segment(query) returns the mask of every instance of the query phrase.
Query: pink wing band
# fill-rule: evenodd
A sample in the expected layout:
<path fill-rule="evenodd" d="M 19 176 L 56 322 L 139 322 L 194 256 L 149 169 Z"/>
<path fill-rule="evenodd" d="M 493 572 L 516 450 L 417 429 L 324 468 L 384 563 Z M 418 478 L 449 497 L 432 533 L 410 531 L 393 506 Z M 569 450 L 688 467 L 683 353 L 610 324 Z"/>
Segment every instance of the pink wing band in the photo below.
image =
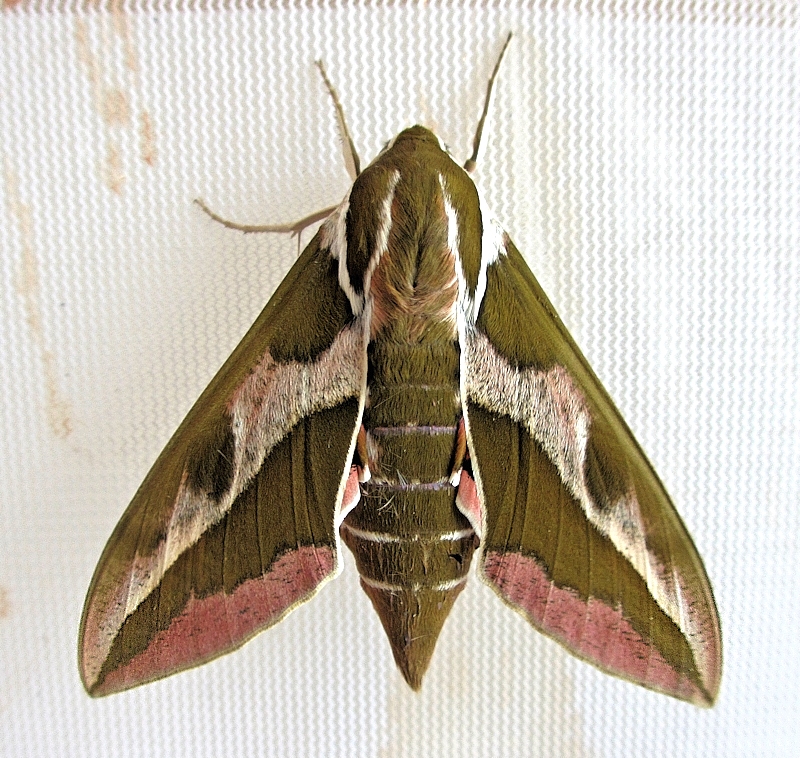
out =
<path fill-rule="evenodd" d="M 220 593 L 200 599 L 192 598 L 182 613 L 173 619 L 168 628 L 155 634 L 147 649 L 122 666 L 109 673 L 92 694 L 99 695 L 108 694 L 191 667 L 238 647 L 257 632 L 276 623 L 289 610 L 304 600 L 334 569 L 334 553 L 330 548 L 306 546 L 285 554 L 276 561 L 269 572 L 258 578 L 245 581 L 228 596 Z"/>
<path fill-rule="evenodd" d="M 652 644 L 637 631 L 620 611 L 595 598 L 584 601 L 573 590 L 555 586 L 543 566 L 534 558 L 516 553 L 487 552 L 483 567 L 486 577 L 509 603 L 524 610 L 531 623 L 581 657 L 610 672 L 693 702 L 706 703 L 707 697 L 687 675 L 673 668 Z"/>

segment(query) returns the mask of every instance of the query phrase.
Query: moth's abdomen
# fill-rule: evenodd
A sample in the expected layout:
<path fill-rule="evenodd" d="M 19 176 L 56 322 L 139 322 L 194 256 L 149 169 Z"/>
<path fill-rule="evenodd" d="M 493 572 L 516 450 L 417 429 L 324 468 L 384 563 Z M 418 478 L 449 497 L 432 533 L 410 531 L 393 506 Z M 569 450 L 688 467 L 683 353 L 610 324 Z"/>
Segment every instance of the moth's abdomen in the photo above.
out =
<path fill-rule="evenodd" d="M 370 479 L 362 485 L 361 502 L 345 519 L 340 534 L 355 556 L 362 583 L 382 621 L 400 670 L 412 688 L 419 688 L 440 631 L 457 595 L 464 587 L 477 539 L 468 521 L 455 506 L 456 489 L 451 482 L 461 406 L 458 394 L 459 353 L 455 342 L 427 342 L 413 346 L 376 341 L 371 345 L 368 400 L 364 416 Z"/>
<path fill-rule="evenodd" d="M 457 331 L 459 301 L 458 250 L 459 231 L 449 213 L 442 172 L 459 171 L 430 132 L 419 128 L 408 130 L 390 151 L 361 174 L 351 190 L 347 223 L 347 280 L 356 293 L 363 286 L 369 331 L 367 387 L 363 420 L 367 443 L 360 445 L 359 456 L 370 471 L 361 487 L 361 500 L 342 522 L 341 535 L 355 556 L 363 587 L 380 616 L 400 670 L 414 690 L 419 688 L 444 622 L 459 592 L 464 588 L 477 539 L 468 519 L 457 509 L 453 473 L 460 465 L 458 442 L 462 411 L 460 392 L 460 354 Z"/>

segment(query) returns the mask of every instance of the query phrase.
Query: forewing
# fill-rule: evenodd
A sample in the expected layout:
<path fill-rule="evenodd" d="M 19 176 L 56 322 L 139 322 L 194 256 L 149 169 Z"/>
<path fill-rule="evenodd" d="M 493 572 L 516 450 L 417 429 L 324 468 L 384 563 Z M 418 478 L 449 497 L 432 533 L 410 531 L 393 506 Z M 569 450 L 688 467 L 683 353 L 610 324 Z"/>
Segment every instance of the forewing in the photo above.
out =
<path fill-rule="evenodd" d="M 320 244 L 320 234 L 308 246 L 248 333 L 193 407 L 149 473 L 110 538 L 96 570 L 84 608 L 79 641 L 80 670 L 87 690 L 95 696 L 112 693 L 194 666 L 240 646 L 253 634 L 277 622 L 292 608 L 308 599 L 322 581 L 336 572 L 336 528 L 343 502 L 357 498 L 357 486 L 349 468 L 361 414 L 367 350 L 362 320 L 353 318 L 349 302 L 337 283 L 338 264 Z"/>
<path fill-rule="evenodd" d="M 700 557 L 665 490 L 621 416 L 575 344 L 518 251 L 505 236 L 500 253 L 487 269 L 486 291 L 475 326 L 466 330 L 465 367 L 467 434 L 474 478 L 463 475 L 459 498 L 465 512 L 482 505 L 482 572 L 486 581 L 538 629 L 557 640 L 571 652 L 610 673 L 704 706 L 714 703 L 722 670 L 719 622 L 711 588 Z"/>

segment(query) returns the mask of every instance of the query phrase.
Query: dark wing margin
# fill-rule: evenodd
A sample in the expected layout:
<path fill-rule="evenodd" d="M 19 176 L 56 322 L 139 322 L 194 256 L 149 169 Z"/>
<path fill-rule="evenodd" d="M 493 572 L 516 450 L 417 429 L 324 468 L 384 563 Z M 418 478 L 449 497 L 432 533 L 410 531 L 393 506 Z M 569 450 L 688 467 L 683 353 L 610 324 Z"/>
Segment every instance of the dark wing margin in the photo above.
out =
<path fill-rule="evenodd" d="M 347 298 L 337 283 L 338 262 L 321 246 L 319 233 L 304 251 L 247 334 L 195 404 L 150 471 L 109 540 L 89 588 L 80 628 L 79 668 L 89 694 L 106 695 L 189 668 L 237 648 L 257 632 L 272 625 L 314 594 L 319 585 L 337 571 L 337 528 L 345 493 L 351 498 L 350 465 L 362 411 L 366 368 L 366 339 L 362 321 L 354 318 Z"/>
<path fill-rule="evenodd" d="M 709 582 L 699 554 L 658 477 L 614 405 L 575 344 L 519 252 L 506 237 L 506 250 L 488 267 L 486 293 L 474 328 L 466 334 L 466 425 L 474 478 L 463 477 L 460 499 L 467 504 L 479 498 L 482 508 L 483 579 L 538 629 L 561 643 L 572 653 L 617 676 L 702 706 L 714 704 L 721 676 L 721 641 L 718 615 Z"/>

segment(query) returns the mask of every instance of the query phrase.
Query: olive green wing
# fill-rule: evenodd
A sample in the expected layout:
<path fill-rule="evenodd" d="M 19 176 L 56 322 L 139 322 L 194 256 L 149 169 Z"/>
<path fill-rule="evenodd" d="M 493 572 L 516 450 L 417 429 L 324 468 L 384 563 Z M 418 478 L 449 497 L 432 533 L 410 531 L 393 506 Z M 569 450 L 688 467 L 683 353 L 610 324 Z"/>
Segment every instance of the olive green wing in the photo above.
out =
<path fill-rule="evenodd" d="M 235 649 L 314 594 L 320 584 L 337 571 L 337 531 L 342 512 L 359 496 L 351 462 L 362 411 L 366 371 L 365 331 L 338 282 L 338 262 L 320 242 L 324 235 L 318 234 L 300 257 L 248 333 L 196 403 L 150 471 L 109 540 L 89 588 L 80 629 L 79 664 L 84 684 L 91 695 L 109 694 L 183 670 Z"/>
<path fill-rule="evenodd" d="M 613 674 L 700 705 L 711 705 L 717 695 L 721 672 L 721 643 L 719 621 L 711 588 L 699 554 L 657 475 L 516 248 L 504 235 L 500 252 L 486 268 L 486 290 L 475 321 L 465 332 L 465 417 L 473 477 L 463 476 L 458 499 L 465 513 L 480 513 L 483 578 L 536 628 L 557 640 L 572 653 Z"/>

